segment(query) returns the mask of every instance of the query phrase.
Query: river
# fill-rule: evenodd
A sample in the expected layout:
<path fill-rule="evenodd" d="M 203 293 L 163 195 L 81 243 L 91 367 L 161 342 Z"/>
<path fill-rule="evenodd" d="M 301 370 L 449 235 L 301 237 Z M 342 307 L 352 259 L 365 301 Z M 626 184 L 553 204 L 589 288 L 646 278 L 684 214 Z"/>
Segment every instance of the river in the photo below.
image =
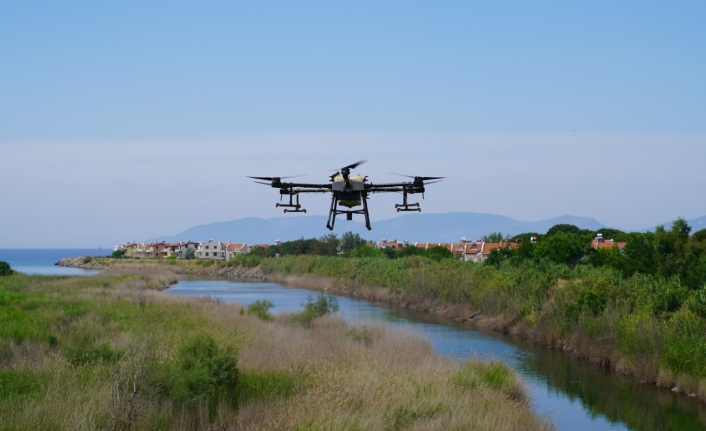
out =
<path fill-rule="evenodd" d="M 564 352 L 545 348 L 514 337 L 480 330 L 429 314 L 372 302 L 338 296 L 340 314 L 348 323 L 383 322 L 396 329 L 417 331 L 426 337 L 438 353 L 461 359 L 476 357 L 502 360 L 522 376 L 537 414 L 548 416 L 556 425 L 558 430 L 631 430 L 647 431 L 666 430 L 685 431 L 706 429 L 706 406 L 692 398 L 663 389 L 656 389 L 614 372 L 607 371 L 594 364 L 572 357 Z M 300 310 L 307 297 L 318 293 L 303 289 L 291 288 L 268 282 L 223 280 L 185 279 L 165 291 L 173 294 L 193 296 L 209 295 L 220 300 L 247 305 L 259 299 L 266 299 L 274 303 L 273 312 Z"/>

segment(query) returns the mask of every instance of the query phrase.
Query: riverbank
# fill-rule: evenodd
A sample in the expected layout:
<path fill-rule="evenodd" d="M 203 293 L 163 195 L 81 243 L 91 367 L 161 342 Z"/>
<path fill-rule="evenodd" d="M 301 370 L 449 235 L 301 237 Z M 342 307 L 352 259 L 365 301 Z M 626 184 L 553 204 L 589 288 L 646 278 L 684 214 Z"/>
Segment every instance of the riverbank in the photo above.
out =
<path fill-rule="evenodd" d="M 246 268 L 289 286 L 310 288 L 351 297 L 393 303 L 411 309 L 435 314 L 475 326 L 513 334 L 548 347 L 559 349 L 618 372 L 631 375 L 637 380 L 661 388 L 683 393 L 706 402 L 706 321 L 691 309 L 688 303 L 681 304 L 676 298 L 683 290 L 676 281 L 637 275 L 626 279 L 611 269 L 598 269 L 584 266 L 573 268 L 549 263 L 529 264 L 523 267 L 495 267 L 451 261 L 436 262 L 417 257 L 401 259 L 359 259 L 313 256 L 286 256 L 281 258 L 251 259 L 242 262 L 180 261 L 171 266 L 187 273 L 213 273 L 226 268 Z M 113 267 L 143 265 L 137 261 L 124 264 L 109 262 Z"/>
<path fill-rule="evenodd" d="M 331 316 L 315 319 L 309 327 L 294 322 L 284 314 L 269 322 L 250 315 L 242 307 L 205 298 L 179 297 L 158 291 L 162 283 L 142 274 L 108 273 L 90 277 L 48 277 L 16 275 L 0 278 L 0 418 L 0 430 L 121 428 L 128 429 L 443 429 L 532 430 L 551 429 L 551 425 L 532 415 L 519 380 L 503 364 L 472 361 L 462 364 L 434 354 L 428 342 L 413 333 L 392 332 L 379 324 L 349 327 L 339 318 Z"/>

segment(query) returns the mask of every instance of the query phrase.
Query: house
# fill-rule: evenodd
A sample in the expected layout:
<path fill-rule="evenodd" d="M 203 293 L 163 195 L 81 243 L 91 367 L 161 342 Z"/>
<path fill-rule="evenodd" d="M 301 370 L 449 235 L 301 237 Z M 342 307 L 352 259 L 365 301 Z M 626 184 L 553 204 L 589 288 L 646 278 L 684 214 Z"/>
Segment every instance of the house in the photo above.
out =
<path fill-rule="evenodd" d="M 136 241 L 132 241 L 124 244 L 118 248 L 118 249 L 123 251 L 125 257 L 135 257 L 135 252 L 137 245 Z"/>
<path fill-rule="evenodd" d="M 462 256 L 462 260 L 477 263 L 483 263 L 494 249 L 505 248 L 518 249 L 521 243 L 517 242 L 510 242 L 508 238 L 498 243 L 487 243 L 479 239 L 474 242 L 467 242 L 463 245 L 465 249 Z"/>
<path fill-rule="evenodd" d="M 160 258 L 165 258 L 168 256 L 169 248 L 169 244 L 164 241 L 159 242 L 153 242 L 149 244 L 147 252 L 149 257 Z"/>
<path fill-rule="evenodd" d="M 232 259 L 241 254 L 249 253 L 249 247 L 245 244 L 235 244 L 230 242 L 224 245 L 225 253 L 225 259 L 228 260 Z"/>
<path fill-rule="evenodd" d="M 377 243 L 377 247 L 381 249 L 390 248 L 397 250 L 401 250 L 405 248 L 405 247 L 409 245 L 409 242 L 405 240 L 404 242 L 399 242 L 395 239 L 391 240 L 383 239 L 381 242 Z"/>
<path fill-rule="evenodd" d="M 601 233 L 598 233 L 596 237 L 592 240 L 591 247 L 597 250 L 600 249 L 610 249 L 616 246 L 620 252 L 623 253 L 627 242 L 616 242 L 612 239 L 607 239 L 609 240 L 604 239 Z"/>
<path fill-rule="evenodd" d="M 179 259 L 184 259 L 186 250 L 190 248 L 196 251 L 199 247 L 199 243 L 187 239 L 186 241 L 176 243 L 177 245 L 176 250 L 176 254 Z M 195 252 L 195 256 L 199 256 L 197 252 Z"/>
<path fill-rule="evenodd" d="M 208 242 L 200 243 L 197 249 L 196 255 L 198 258 L 207 259 L 225 260 L 225 252 L 224 245 L 221 241 L 215 242 L 210 238 Z"/>

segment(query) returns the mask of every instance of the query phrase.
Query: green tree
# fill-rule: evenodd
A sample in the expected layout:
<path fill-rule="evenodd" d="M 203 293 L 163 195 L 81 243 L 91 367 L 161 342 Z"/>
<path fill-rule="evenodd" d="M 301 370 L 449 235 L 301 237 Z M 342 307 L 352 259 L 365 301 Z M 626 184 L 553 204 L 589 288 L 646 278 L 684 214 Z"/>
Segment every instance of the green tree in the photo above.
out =
<path fill-rule="evenodd" d="M 482 238 L 484 242 L 489 243 L 498 243 L 502 241 L 503 240 L 503 236 L 501 232 L 492 232 Z"/>
<path fill-rule="evenodd" d="M 196 251 L 195 248 L 188 247 L 184 252 L 184 259 L 191 260 L 195 259 L 196 255 Z"/>
<path fill-rule="evenodd" d="M 559 232 L 546 238 L 536 244 L 534 248 L 534 258 L 547 258 L 557 263 L 563 263 L 572 267 L 578 264 L 581 259 L 585 256 L 590 244 L 591 239 L 591 235 L 583 235 L 563 232 Z"/>
<path fill-rule="evenodd" d="M 6 276 L 11 275 L 15 272 L 11 269 L 11 267 L 8 263 L 4 261 L 0 261 L 0 276 Z"/>
<path fill-rule="evenodd" d="M 580 229 L 580 228 L 574 225 L 568 224 L 557 224 L 552 227 L 547 231 L 546 236 L 549 237 L 561 232 L 565 233 L 578 234 L 592 234 L 592 232 L 588 230 L 584 229 Z"/>
<path fill-rule="evenodd" d="M 384 251 L 380 249 L 366 243 L 356 247 L 351 253 L 351 256 L 357 258 L 386 258 L 387 256 Z"/>
<path fill-rule="evenodd" d="M 352 252 L 358 246 L 366 244 L 366 240 L 363 239 L 359 234 L 355 234 L 349 231 L 343 234 L 341 238 L 341 248 L 342 252 L 348 254 Z"/>
<path fill-rule="evenodd" d="M 446 259 L 453 258 L 453 254 L 448 248 L 441 246 L 435 246 L 425 250 L 424 256 L 434 260 L 439 261 Z"/>
<path fill-rule="evenodd" d="M 124 257 L 125 251 L 123 250 L 114 250 L 111 255 L 112 259 L 113 258 L 119 259 Z"/>

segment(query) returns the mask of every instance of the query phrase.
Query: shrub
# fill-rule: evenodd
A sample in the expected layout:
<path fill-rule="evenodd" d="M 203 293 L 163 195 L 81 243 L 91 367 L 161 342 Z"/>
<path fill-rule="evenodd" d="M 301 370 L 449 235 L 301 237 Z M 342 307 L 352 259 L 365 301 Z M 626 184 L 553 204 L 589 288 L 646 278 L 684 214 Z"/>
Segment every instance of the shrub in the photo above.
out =
<path fill-rule="evenodd" d="M 316 318 L 339 311 L 339 308 L 337 300 L 335 296 L 321 294 L 315 299 L 310 296 L 307 298 L 307 302 L 302 304 L 304 310 L 292 316 L 292 320 L 296 322 L 302 323 L 308 326 Z"/>
<path fill-rule="evenodd" d="M 0 261 L 0 276 L 5 276 L 12 275 L 14 272 L 8 263 L 4 261 Z"/>
<path fill-rule="evenodd" d="M 184 252 L 184 259 L 188 260 L 192 260 L 196 258 L 196 251 L 194 248 L 188 247 Z"/>
<path fill-rule="evenodd" d="M 123 250 L 114 250 L 111 255 L 112 258 L 119 259 L 124 257 L 125 253 L 125 251 Z"/>
<path fill-rule="evenodd" d="M 73 347 L 68 347 L 64 349 L 64 354 L 70 364 L 77 366 L 96 363 L 99 362 L 111 363 L 116 361 L 122 356 L 122 352 L 112 350 L 106 342 L 97 347 L 85 347 L 81 346 Z"/>
<path fill-rule="evenodd" d="M 223 397 L 233 402 L 235 401 L 235 391 L 238 383 L 237 354 L 233 348 L 221 349 L 210 335 L 202 334 L 193 337 L 187 341 L 178 353 L 175 366 L 169 380 L 169 390 L 173 400 L 178 404 L 191 408 L 196 408 L 200 405 L 207 404 L 210 414 L 213 415 L 219 400 Z"/>
<path fill-rule="evenodd" d="M 295 385 L 295 381 L 294 376 L 284 371 L 266 370 L 250 370 L 248 371 L 243 371 L 239 376 L 237 391 L 237 401 L 240 403 L 257 400 L 262 400 L 269 401 L 274 399 L 287 397 L 293 394 Z"/>
<path fill-rule="evenodd" d="M 89 263 L 94 259 L 89 255 L 85 255 L 83 259 L 83 263 Z"/>
<path fill-rule="evenodd" d="M 247 311 L 249 315 L 254 315 L 259 318 L 263 320 L 272 320 L 273 316 L 269 313 L 269 309 L 275 305 L 270 301 L 266 300 L 262 300 L 258 300 L 252 303 L 247 307 Z"/>

